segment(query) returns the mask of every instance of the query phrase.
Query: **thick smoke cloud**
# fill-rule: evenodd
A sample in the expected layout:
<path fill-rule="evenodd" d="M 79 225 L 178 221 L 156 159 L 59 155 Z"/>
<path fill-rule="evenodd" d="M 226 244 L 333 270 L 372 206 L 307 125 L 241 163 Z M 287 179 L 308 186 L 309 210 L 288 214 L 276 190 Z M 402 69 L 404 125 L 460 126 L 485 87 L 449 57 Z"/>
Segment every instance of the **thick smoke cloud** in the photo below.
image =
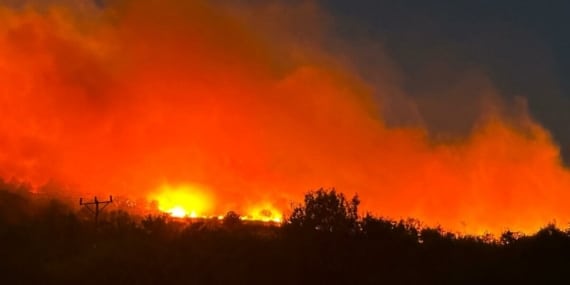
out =
<path fill-rule="evenodd" d="M 562 1 L 554 2 L 543 5 L 539 3 L 521 3 L 517 0 L 464 2 L 444 0 L 433 3 L 419 0 L 395 1 L 362 0 L 356 4 L 345 1 L 320 1 L 335 16 L 337 36 L 347 39 L 355 45 L 369 46 L 368 42 L 379 42 L 383 44 L 388 55 L 405 76 L 401 83 L 407 94 L 415 100 L 416 106 L 432 136 L 463 136 L 469 132 L 477 117 L 473 103 L 477 101 L 476 88 L 457 90 L 456 86 L 470 77 L 490 81 L 499 92 L 502 99 L 509 105 L 519 97 L 527 98 L 530 114 L 551 131 L 561 149 L 566 162 L 570 161 L 569 113 L 564 111 L 570 107 L 570 86 L 567 79 L 570 69 L 570 58 L 566 52 L 570 46 L 564 28 L 569 24 L 565 13 L 570 7 L 569 3 Z M 367 69 L 370 64 L 370 52 L 363 52 L 359 65 Z M 449 106 L 456 106 L 456 112 L 470 114 L 466 116 L 455 115 Z M 441 109 L 454 120 L 441 119 Z M 441 93 L 451 93 L 453 96 L 442 96 Z"/>
<path fill-rule="evenodd" d="M 0 56 L 0 177 L 26 179 L 37 185 L 56 180 L 78 195 L 111 193 L 139 197 L 151 197 L 164 185 L 202 185 L 215 205 L 214 215 L 231 209 L 241 211 L 258 204 L 269 204 L 286 212 L 290 202 L 299 200 L 307 190 L 322 186 L 336 186 L 341 192 L 361 194 L 365 210 L 392 217 L 414 217 L 455 230 L 471 232 L 496 231 L 509 227 L 530 231 L 551 220 L 568 221 L 570 213 L 564 203 L 570 181 L 569 173 L 561 164 L 559 152 L 548 131 L 531 119 L 524 99 L 503 100 L 493 82 L 476 68 L 458 75 L 442 61 L 423 96 L 417 99 L 405 86 L 408 71 L 401 69 L 376 42 L 358 46 L 334 37 L 335 18 L 323 11 L 315 2 L 229 4 L 224 2 L 143 0 L 106 3 L 53 1 L 48 4 L 6 5 L 1 9 Z M 432 137 L 433 124 L 446 129 L 463 131 L 462 136 Z M 362 55 L 370 55 L 371 65 L 361 66 Z M 443 100 L 454 100 L 450 109 L 438 104 Z"/>

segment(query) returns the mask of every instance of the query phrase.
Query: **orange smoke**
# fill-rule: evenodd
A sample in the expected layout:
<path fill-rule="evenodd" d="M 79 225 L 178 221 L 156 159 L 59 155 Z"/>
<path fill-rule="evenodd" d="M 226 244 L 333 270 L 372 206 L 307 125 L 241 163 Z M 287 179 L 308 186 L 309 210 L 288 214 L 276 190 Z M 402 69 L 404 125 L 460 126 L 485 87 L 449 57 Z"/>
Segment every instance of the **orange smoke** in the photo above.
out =
<path fill-rule="evenodd" d="M 26 179 L 37 185 L 56 180 L 78 195 L 104 194 L 140 196 L 159 201 L 159 209 L 177 215 L 220 215 L 232 209 L 249 218 L 275 220 L 288 210 L 292 201 L 301 201 L 304 192 L 319 187 L 335 187 L 346 194 L 358 193 L 363 201 L 363 210 L 394 218 L 415 217 L 431 225 L 440 224 L 447 229 L 469 233 L 496 232 L 509 229 L 531 232 L 554 220 L 564 223 L 570 221 L 570 208 L 564 206 L 569 197 L 570 172 L 561 165 L 558 149 L 545 129 L 526 116 L 526 109 L 507 117 L 496 102 L 491 105 L 467 138 L 434 142 L 423 127 L 387 127 L 374 94 L 379 92 L 384 99 L 396 95 L 397 86 L 374 86 L 359 78 L 344 58 L 321 49 L 319 31 L 326 28 L 326 22 L 313 25 L 313 16 L 330 21 L 314 4 L 229 7 L 207 1 L 137 0 L 100 8 L 86 4 L 46 5 L 33 4 L 18 9 L 5 7 L 0 10 L 0 177 Z M 495 96 L 492 86 L 480 94 L 482 99 Z M 300 22 L 311 26 L 307 34 L 299 33 Z M 271 18 L 273 26 L 259 23 Z M 200 189 L 182 185 L 204 185 Z M 284 14 L 295 18 L 287 22 Z"/>

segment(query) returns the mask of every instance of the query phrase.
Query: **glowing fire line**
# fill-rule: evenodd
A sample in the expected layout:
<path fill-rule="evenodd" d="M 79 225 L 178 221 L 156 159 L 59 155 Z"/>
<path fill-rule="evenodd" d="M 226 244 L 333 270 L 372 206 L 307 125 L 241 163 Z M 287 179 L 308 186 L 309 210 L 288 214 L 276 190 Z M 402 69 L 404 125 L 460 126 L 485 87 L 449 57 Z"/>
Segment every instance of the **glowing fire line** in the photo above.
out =
<path fill-rule="evenodd" d="M 207 191 L 204 187 L 192 185 L 173 186 L 169 185 L 163 185 L 156 193 L 150 196 L 150 200 L 157 202 L 158 210 L 169 215 L 174 218 L 190 218 L 215 219 L 222 220 L 224 215 L 209 215 L 206 213 L 212 213 L 213 206 L 213 202 L 212 198 L 205 194 Z M 240 215 L 239 220 L 246 221 L 282 223 L 282 213 L 268 203 L 262 203 L 251 207 L 247 210 L 245 215 Z"/>

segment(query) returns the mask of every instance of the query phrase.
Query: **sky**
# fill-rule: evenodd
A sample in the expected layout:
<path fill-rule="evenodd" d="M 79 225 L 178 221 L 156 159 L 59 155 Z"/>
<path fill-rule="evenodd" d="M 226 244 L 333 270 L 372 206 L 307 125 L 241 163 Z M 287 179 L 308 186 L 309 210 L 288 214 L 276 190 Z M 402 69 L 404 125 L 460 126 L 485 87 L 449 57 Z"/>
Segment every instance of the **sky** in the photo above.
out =
<path fill-rule="evenodd" d="M 345 38 L 366 44 L 370 41 L 378 41 L 405 75 L 404 85 L 411 95 L 422 96 L 421 91 L 446 89 L 441 85 L 451 84 L 466 70 L 478 70 L 486 75 L 507 99 L 521 97 L 526 98 L 531 115 L 549 129 L 560 146 L 566 163 L 570 161 L 570 67 L 570 39 L 568 35 L 570 20 L 567 16 L 570 6 L 569 1 L 520 1 L 512 0 L 490 1 L 455 1 L 451 0 L 423 1 L 419 0 L 385 1 L 364 0 L 356 1 L 331 0 L 321 2 L 337 19 L 334 32 Z M 428 123 L 434 131 L 463 132 L 471 125 L 466 121 L 461 127 L 450 126 L 438 121 L 436 116 L 424 111 Z M 453 100 L 439 102 L 443 109 L 453 106 Z M 438 76 L 438 64 L 445 64 L 447 70 Z M 431 81 L 433 76 L 439 77 L 434 85 Z M 361 65 L 369 64 L 363 59 Z M 448 81 L 439 79 L 448 76 Z"/>

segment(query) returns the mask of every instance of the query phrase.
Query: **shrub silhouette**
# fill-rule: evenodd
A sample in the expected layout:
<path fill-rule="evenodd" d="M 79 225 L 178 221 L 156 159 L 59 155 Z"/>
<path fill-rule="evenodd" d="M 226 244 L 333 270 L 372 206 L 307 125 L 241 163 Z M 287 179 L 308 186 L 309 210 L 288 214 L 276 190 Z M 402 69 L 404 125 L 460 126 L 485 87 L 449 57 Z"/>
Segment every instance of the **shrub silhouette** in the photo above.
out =
<path fill-rule="evenodd" d="M 223 219 L 223 224 L 228 227 L 234 227 L 241 224 L 241 222 L 240 215 L 233 211 L 228 211 L 230 212 L 227 212 Z"/>
<path fill-rule="evenodd" d="M 345 198 L 344 194 L 336 192 L 334 188 L 327 191 L 322 188 L 308 193 L 304 196 L 304 204 L 298 206 L 294 208 L 291 215 L 286 221 L 288 226 L 308 230 L 314 230 L 322 232 L 337 233 L 356 233 L 358 229 L 358 205 L 361 203 L 356 195 L 349 201 Z"/>
<path fill-rule="evenodd" d="M 387 219 L 375 217 L 368 213 L 361 221 L 361 229 L 362 233 L 366 238 L 378 241 L 393 243 L 411 244 L 415 244 L 418 242 L 420 233 L 419 232 L 420 223 L 416 220 L 411 219 L 405 220 L 401 220 L 398 222 Z"/>

